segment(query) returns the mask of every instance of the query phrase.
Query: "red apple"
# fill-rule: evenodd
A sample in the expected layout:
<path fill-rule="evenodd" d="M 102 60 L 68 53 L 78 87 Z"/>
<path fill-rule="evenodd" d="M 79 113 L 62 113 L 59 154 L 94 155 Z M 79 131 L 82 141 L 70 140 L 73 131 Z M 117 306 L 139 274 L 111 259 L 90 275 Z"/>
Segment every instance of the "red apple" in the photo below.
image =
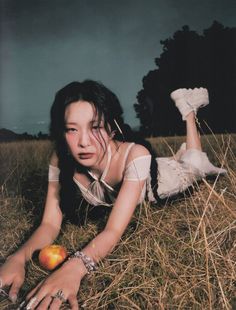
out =
<path fill-rule="evenodd" d="M 61 263 L 63 262 L 68 255 L 67 251 L 63 246 L 57 245 L 50 245 L 45 247 L 40 251 L 39 256 L 39 262 L 42 267 L 48 270 L 52 270 Z"/>

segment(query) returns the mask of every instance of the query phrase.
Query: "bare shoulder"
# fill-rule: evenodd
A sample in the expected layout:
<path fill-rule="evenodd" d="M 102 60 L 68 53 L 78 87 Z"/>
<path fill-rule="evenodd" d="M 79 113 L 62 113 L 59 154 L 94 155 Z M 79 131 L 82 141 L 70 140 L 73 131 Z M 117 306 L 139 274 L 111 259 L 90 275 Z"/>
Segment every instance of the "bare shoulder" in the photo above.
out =
<path fill-rule="evenodd" d="M 130 161 L 135 159 L 136 158 L 148 155 L 150 155 L 150 153 L 148 149 L 142 145 L 138 144 L 135 144 L 131 149 L 127 158 L 127 163 L 131 162 Z"/>
<path fill-rule="evenodd" d="M 58 157 L 55 150 L 52 152 L 52 154 L 50 160 L 50 165 L 57 167 L 58 167 Z"/>

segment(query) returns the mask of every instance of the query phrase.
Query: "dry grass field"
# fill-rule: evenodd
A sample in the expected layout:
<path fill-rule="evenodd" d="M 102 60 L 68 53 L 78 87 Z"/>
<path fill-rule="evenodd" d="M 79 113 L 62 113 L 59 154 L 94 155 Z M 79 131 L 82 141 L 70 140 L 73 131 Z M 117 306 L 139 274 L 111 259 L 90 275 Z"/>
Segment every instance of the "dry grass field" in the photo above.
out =
<path fill-rule="evenodd" d="M 143 204 L 137 208 L 130 224 L 115 250 L 100 265 L 98 271 L 83 279 L 78 297 L 80 309 L 161 309 L 165 310 L 180 309 L 236 309 L 236 169 L 236 135 L 220 135 L 216 136 L 205 136 L 203 140 L 204 148 L 208 153 L 210 158 L 216 165 L 225 167 L 229 173 L 225 176 L 213 179 L 205 179 L 200 183 L 195 185 L 191 195 L 187 193 L 157 205 Z M 32 141 L 28 142 L 2 143 L 0 147 L 1 184 L 0 225 L 1 229 L 0 254 L 1 263 L 23 243 L 39 223 L 42 212 L 47 186 L 47 163 L 52 148 L 49 142 Z M 107 217 L 107 213 L 96 214 L 97 220 L 88 215 L 83 226 L 72 225 L 68 222 L 63 223 L 62 231 L 55 243 L 64 244 L 70 253 L 82 247 L 102 229 Z M 19 297 L 20 300 L 48 273 L 39 266 L 36 254 L 26 267 L 26 280 Z M 159 156 L 167 156 L 176 151 L 183 139 L 179 136 L 170 138 L 156 138 L 150 139 Z M 17 309 L 6 297 L 0 296 L 0 309 Z M 67 305 L 63 305 L 62 309 L 69 309 Z"/>

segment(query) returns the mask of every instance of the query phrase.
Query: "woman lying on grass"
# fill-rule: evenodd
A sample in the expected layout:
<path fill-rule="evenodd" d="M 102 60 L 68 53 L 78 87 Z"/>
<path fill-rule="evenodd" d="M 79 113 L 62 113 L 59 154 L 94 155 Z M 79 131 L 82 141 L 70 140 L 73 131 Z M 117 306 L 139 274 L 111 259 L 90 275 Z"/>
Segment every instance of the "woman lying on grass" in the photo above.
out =
<path fill-rule="evenodd" d="M 121 106 L 116 96 L 103 85 L 93 81 L 88 80 L 81 83 L 74 82 L 66 86 L 57 93 L 51 110 L 51 136 L 55 143 L 55 151 L 50 159 L 48 190 L 44 213 L 41 224 L 24 245 L 14 254 L 8 258 L 0 270 L 0 280 L 2 287 L 10 286 L 9 296 L 14 303 L 25 276 L 25 263 L 31 259 L 33 253 L 52 243 L 59 234 L 63 218 L 63 213 L 73 218 L 75 207 L 75 201 L 76 187 L 80 191 L 84 199 L 91 205 L 113 206 L 104 230 L 100 233 L 85 247 L 80 251 L 75 252 L 61 267 L 52 273 L 29 293 L 26 299 L 26 309 L 58 309 L 62 303 L 68 301 L 72 309 L 78 309 L 77 295 L 80 287 L 80 282 L 86 274 L 96 269 L 99 262 L 110 253 L 119 241 L 129 222 L 137 205 L 145 199 L 152 202 L 156 202 L 158 198 L 165 198 L 186 190 L 191 184 L 207 175 L 225 173 L 224 169 L 217 168 L 210 163 L 206 154 L 202 152 L 201 145 L 195 122 L 195 118 L 198 108 L 208 104 L 208 92 L 205 88 L 185 89 L 180 89 L 173 92 L 171 96 L 186 122 L 187 134 L 186 141 L 174 157 L 156 159 L 150 146 L 134 142 L 128 133 L 126 142 L 123 132 L 127 126 L 123 123 Z"/>

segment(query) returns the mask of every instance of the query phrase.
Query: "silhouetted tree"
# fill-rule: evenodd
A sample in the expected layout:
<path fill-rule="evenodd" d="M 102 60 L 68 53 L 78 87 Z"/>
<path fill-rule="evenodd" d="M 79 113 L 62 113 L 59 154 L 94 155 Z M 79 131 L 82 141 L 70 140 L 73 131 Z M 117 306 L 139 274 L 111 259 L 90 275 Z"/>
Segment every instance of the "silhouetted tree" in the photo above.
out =
<path fill-rule="evenodd" d="M 45 134 L 40 131 L 39 131 L 37 135 L 37 139 L 40 140 L 45 140 L 49 139 L 49 135 L 47 134 Z"/>
<path fill-rule="evenodd" d="M 169 96 L 170 92 L 178 88 L 183 88 L 206 87 L 209 91 L 211 104 L 204 109 L 200 110 L 200 117 L 206 119 L 211 129 L 215 132 L 236 132 L 235 116 L 236 114 L 236 95 L 235 91 L 236 83 L 236 28 L 228 28 L 215 21 L 210 28 L 204 30 L 201 36 L 195 31 L 190 30 L 188 26 L 185 26 L 174 34 L 172 38 L 161 41 L 163 47 L 163 51 L 159 58 L 154 59 L 158 69 L 149 72 L 143 79 L 143 89 L 139 91 L 137 98 L 138 102 L 134 106 L 137 116 L 140 120 L 141 126 L 141 130 L 147 135 L 171 135 L 184 133 L 184 123 L 179 121 L 181 118 Z"/>

